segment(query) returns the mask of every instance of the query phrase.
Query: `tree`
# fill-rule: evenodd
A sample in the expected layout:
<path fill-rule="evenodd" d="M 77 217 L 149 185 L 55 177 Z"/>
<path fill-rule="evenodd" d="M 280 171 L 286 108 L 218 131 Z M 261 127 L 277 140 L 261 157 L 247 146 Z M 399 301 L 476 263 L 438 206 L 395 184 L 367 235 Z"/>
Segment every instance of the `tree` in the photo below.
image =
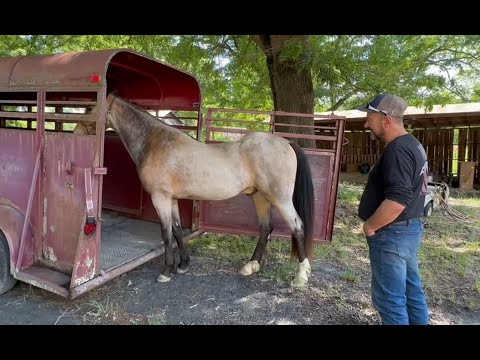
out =
<path fill-rule="evenodd" d="M 250 35 L 251 39 L 261 48 L 266 57 L 266 62 L 269 74 L 270 84 L 274 106 L 274 110 L 279 111 L 314 114 L 314 95 L 311 71 L 310 66 L 305 66 L 306 62 L 303 61 L 308 54 L 309 40 L 309 36 L 305 35 Z M 276 121 L 282 123 L 308 125 L 313 126 L 313 118 L 299 117 L 286 117 L 279 117 Z M 283 127 L 278 129 L 279 131 L 290 132 L 314 135 L 314 129 L 307 127 Z M 296 139 L 301 146 L 307 147 L 315 147 L 315 141 L 306 139 Z"/>

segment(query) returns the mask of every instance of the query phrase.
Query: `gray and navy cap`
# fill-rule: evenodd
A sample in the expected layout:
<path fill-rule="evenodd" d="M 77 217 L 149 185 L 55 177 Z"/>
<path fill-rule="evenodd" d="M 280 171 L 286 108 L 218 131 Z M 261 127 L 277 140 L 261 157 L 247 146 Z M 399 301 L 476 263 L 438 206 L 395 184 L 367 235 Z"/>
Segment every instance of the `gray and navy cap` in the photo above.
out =
<path fill-rule="evenodd" d="M 403 99 L 397 96 L 390 94 L 383 93 L 376 96 L 372 101 L 367 103 L 367 105 L 356 109 L 356 110 L 367 112 L 374 112 L 381 113 L 385 115 L 389 115 L 393 117 L 402 118 L 404 113 L 408 106 L 408 103 Z"/>

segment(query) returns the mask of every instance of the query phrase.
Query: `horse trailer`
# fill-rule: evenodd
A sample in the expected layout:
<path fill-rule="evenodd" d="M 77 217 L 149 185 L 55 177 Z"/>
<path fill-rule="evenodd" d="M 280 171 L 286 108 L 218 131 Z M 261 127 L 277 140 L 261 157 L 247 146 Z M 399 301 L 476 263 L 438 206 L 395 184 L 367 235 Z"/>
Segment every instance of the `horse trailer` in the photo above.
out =
<path fill-rule="evenodd" d="M 201 88 L 195 77 L 179 69 L 128 49 L 116 49 L 48 55 L 8 57 L 0 58 L 0 294 L 10 290 L 18 280 L 66 297 L 74 298 L 162 254 L 164 250 L 158 218 L 150 197 L 141 185 L 135 165 L 116 132 L 106 128 L 106 95 L 112 91 L 128 101 L 149 111 L 161 120 L 162 114 L 179 115 L 172 124 L 199 141 L 214 142 L 216 133 L 236 131 L 226 128 L 224 119 L 216 121 L 215 114 L 235 110 L 209 109 L 204 120 L 201 111 L 202 103 Z M 314 135 L 301 135 L 275 129 L 275 116 L 313 117 L 313 115 L 258 111 L 268 117 L 267 130 L 281 136 L 295 138 L 303 136 L 325 146 L 306 150 L 314 179 L 316 221 L 314 235 L 315 242 L 330 242 L 332 235 L 345 118 L 325 115 L 325 126 L 315 126 Z M 217 201 L 179 200 L 180 217 L 186 241 L 206 231 L 230 232 L 241 234 L 258 234 L 258 227 L 252 202 L 245 194 L 228 200 Z M 272 211 L 274 231 L 271 236 L 290 237 L 288 229 L 279 216 Z M 94 124 L 95 132 L 80 134 L 73 131 L 75 124 Z M 249 132 L 237 129 L 237 135 Z"/>

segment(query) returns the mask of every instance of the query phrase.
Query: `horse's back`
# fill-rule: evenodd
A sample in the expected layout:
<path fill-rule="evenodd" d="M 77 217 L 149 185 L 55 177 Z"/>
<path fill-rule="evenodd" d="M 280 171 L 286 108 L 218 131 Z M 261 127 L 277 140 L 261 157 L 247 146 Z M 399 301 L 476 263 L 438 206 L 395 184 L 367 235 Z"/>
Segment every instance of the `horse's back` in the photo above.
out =
<path fill-rule="evenodd" d="M 249 150 L 251 147 L 258 148 L 264 148 L 273 150 L 288 151 L 290 147 L 289 141 L 279 136 L 270 133 L 258 132 L 252 132 L 240 138 L 238 141 L 244 147 L 248 147 Z"/>
<path fill-rule="evenodd" d="M 282 160 L 290 160 L 296 159 L 295 153 L 288 140 L 270 133 L 257 132 L 253 132 L 242 137 L 239 141 L 239 148 L 243 155 L 247 155 L 254 158 L 260 158 L 273 162 L 277 159 Z"/>

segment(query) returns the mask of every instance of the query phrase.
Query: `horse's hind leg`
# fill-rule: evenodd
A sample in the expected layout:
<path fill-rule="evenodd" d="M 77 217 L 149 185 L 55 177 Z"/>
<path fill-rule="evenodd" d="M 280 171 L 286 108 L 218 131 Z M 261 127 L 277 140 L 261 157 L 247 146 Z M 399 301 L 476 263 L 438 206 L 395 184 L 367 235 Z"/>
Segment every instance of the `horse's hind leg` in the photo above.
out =
<path fill-rule="evenodd" d="M 158 282 L 166 282 L 170 280 L 170 276 L 174 268 L 174 260 L 172 242 L 172 201 L 171 197 L 162 193 L 152 194 L 152 201 L 160 220 L 162 237 L 164 242 L 165 250 L 164 256 L 165 262 L 157 279 Z"/>
<path fill-rule="evenodd" d="M 239 272 L 244 275 L 250 275 L 260 270 L 260 262 L 264 254 L 266 246 L 270 237 L 270 235 L 273 230 L 271 223 L 271 203 L 261 192 L 256 192 L 253 197 L 260 225 L 260 234 L 258 243 L 250 261 L 241 268 Z"/>
<path fill-rule="evenodd" d="M 189 267 L 190 259 L 188 252 L 184 243 L 179 211 L 178 204 L 178 200 L 172 198 L 173 234 L 177 242 L 178 247 L 180 255 L 180 263 L 178 267 L 177 272 L 181 274 L 187 272 Z"/>
<path fill-rule="evenodd" d="M 309 276 L 311 272 L 311 267 L 308 259 L 306 255 L 306 250 L 304 240 L 303 222 L 298 215 L 291 200 L 285 201 L 275 204 L 280 213 L 287 223 L 292 233 L 292 254 L 296 251 L 299 261 L 299 268 L 296 276 L 293 282 L 293 286 L 303 286 L 307 284 Z"/>

